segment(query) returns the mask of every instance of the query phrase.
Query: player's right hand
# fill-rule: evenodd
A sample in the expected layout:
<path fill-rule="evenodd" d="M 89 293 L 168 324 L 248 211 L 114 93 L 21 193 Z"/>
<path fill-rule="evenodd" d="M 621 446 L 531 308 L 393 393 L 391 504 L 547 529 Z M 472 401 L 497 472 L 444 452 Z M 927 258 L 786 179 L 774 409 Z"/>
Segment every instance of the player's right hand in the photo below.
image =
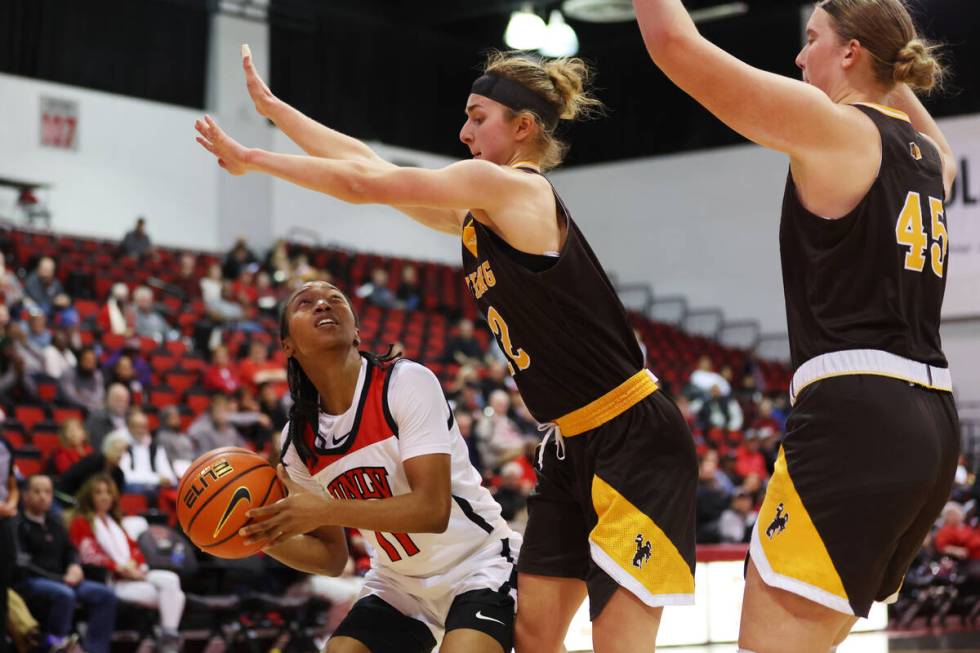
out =
<path fill-rule="evenodd" d="M 253 64 L 251 51 L 248 45 L 243 43 L 241 49 L 243 67 L 245 74 L 247 89 L 258 113 L 267 119 L 271 119 L 272 110 L 277 100 L 267 85 L 259 75 Z"/>

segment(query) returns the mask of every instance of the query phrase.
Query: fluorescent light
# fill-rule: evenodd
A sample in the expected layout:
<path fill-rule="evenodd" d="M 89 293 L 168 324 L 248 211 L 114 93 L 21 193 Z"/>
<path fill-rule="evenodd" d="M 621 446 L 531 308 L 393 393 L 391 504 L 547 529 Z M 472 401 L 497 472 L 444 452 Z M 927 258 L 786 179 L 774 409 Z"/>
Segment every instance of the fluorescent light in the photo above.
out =
<path fill-rule="evenodd" d="M 715 6 L 692 10 L 690 12 L 691 18 L 696 22 L 706 22 L 744 14 L 748 12 L 749 8 L 747 2 L 731 2 Z"/>
<path fill-rule="evenodd" d="M 504 41 L 508 47 L 520 50 L 533 50 L 541 47 L 545 40 L 547 27 L 542 19 L 529 8 L 525 7 L 519 11 L 513 12 L 504 35 Z"/>
<path fill-rule="evenodd" d="M 578 51 L 578 38 L 573 28 L 565 22 L 563 15 L 559 10 L 552 10 L 546 30 L 544 42 L 539 49 L 541 54 L 551 57 L 566 57 L 575 55 Z"/>

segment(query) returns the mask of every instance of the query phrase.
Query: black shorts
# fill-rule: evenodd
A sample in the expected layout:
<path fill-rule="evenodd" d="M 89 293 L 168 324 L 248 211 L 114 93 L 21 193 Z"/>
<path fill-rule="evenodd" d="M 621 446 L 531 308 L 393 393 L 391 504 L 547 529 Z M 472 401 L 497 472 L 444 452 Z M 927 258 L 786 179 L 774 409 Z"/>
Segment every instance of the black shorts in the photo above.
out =
<path fill-rule="evenodd" d="M 405 615 L 376 595 L 369 595 L 357 601 L 333 634 L 332 637 L 349 637 L 360 642 L 373 653 L 430 653 L 436 644 L 436 640 L 428 626 L 421 621 Z M 445 621 L 445 633 L 462 628 L 480 631 L 495 639 L 506 653 L 510 652 L 513 646 L 515 603 L 508 590 L 500 591 L 481 589 L 465 592 L 455 597 Z"/>
<path fill-rule="evenodd" d="M 565 457 L 560 461 L 554 441 L 548 443 L 538 473 L 538 484 L 529 500 L 529 518 L 517 567 L 520 573 L 585 580 L 588 588 L 591 617 L 595 620 L 618 587 L 627 589 L 650 606 L 693 604 L 695 553 L 695 496 L 698 477 L 697 457 L 690 431 L 675 404 L 661 391 L 656 391 L 623 413 L 595 429 L 564 439 Z"/>
<path fill-rule="evenodd" d="M 804 388 L 790 414 L 787 430 L 751 541 L 750 556 L 765 582 L 843 613 L 866 617 L 874 600 L 885 601 L 897 593 L 910 564 L 950 494 L 961 446 L 958 420 L 952 393 L 922 388 L 897 379 L 864 374 L 826 378 Z"/>

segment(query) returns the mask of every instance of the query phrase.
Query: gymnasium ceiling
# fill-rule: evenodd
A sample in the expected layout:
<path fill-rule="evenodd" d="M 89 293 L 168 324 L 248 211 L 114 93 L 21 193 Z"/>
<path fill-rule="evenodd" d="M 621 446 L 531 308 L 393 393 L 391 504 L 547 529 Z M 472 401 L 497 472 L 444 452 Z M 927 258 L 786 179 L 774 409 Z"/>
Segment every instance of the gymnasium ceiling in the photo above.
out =
<path fill-rule="evenodd" d="M 511 12 L 528 3 L 518 0 L 269 0 L 272 55 L 271 82 L 276 93 L 332 126 L 364 138 L 457 157 L 467 155 L 457 138 L 466 94 L 486 49 L 505 47 L 502 38 Z M 670 84 L 648 59 L 635 22 L 589 23 L 567 18 L 578 34 L 581 55 L 597 69 L 596 92 L 610 109 L 607 118 L 564 128 L 572 146 L 567 165 L 587 164 L 735 144 L 745 142 Z M 748 0 L 749 13 L 698 25 L 705 36 L 751 64 L 785 75 L 799 75 L 793 62 L 800 46 L 801 6 L 811 3 L 797 0 Z M 980 72 L 962 62 L 980 62 L 980 2 L 976 0 L 911 0 L 927 35 L 948 42 L 956 75 L 950 96 L 931 103 L 938 116 L 980 111 Z M 531 3 L 542 17 L 563 3 L 552 0 L 536 0 Z M 722 0 L 685 0 L 690 10 L 719 5 Z"/>

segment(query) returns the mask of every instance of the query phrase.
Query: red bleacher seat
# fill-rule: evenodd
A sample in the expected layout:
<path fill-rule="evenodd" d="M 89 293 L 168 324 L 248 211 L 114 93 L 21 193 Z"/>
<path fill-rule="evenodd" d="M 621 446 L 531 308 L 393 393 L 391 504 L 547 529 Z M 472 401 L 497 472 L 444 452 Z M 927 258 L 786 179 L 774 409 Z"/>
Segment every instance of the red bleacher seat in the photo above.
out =
<path fill-rule="evenodd" d="M 183 357 L 187 350 L 186 344 L 178 340 L 176 341 L 170 341 L 165 344 L 166 349 L 170 352 L 170 354 L 178 358 Z"/>
<path fill-rule="evenodd" d="M 42 473 L 44 463 L 39 452 L 31 447 L 14 451 L 14 456 L 15 464 L 21 475 L 25 477 Z"/>
<path fill-rule="evenodd" d="M 201 389 L 190 389 L 187 393 L 183 401 L 195 416 L 200 414 L 206 411 L 210 405 L 211 398 L 209 393 L 205 390 Z"/>
<path fill-rule="evenodd" d="M 148 500 L 146 496 L 142 494 L 137 494 L 128 493 L 120 495 L 120 508 L 123 514 L 127 516 L 136 515 L 141 515 L 147 512 L 149 508 Z"/>
<path fill-rule="evenodd" d="M 30 405 L 19 405 L 14 407 L 14 416 L 23 426 L 26 430 L 32 430 L 36 424 L 48 418 L 43 407 Z"/>
<path fill-rule="evenodd" d="M 165 374 L 173 369 L 177 366 L 178 362 L 177 358 L 168 353 L 166 354 L 154 354 L 150 356 L 149 362 L 154 373 L 161 374 Z"/>
<path fill-rule="evenodd" d="M 174 390 L 178 395 L 182 395 L 192 386 L 197 382 L 199 374 L 194 373 L 177 371 L 168 373 L 164 375 L 165 384 Z"/>
<path fill-rule="evenodd" d="M 13 449 L 19 449 L 25 446 L 29 441 L 22 428 L 17 424 L 15 428 L 5 423 L 2 429 L 2 435 Z"/>
<path fill-rule="evenodd" d="M 48 460 L 53 451 L 59 446 L 59 439 L 57 434 L 35 431 L 32 436 L 32 443 L 37 450 L 41 453 L 42 460 Z"/>
<path fill-rule="evenodd" d="M 35 378 L 38 395 L 42 401 L 49 403 L 54 401 L 58 392 L 58 384 L 54 379 L 46 378 Z"/>
<path fill-rule="evenodd" d="M 83 419 L 83 412 L 80 408 L 62 407 L 57 407 L 52 410 L 53 416 L 53 421 L 60 425 L 62 423 L 67 420 L 72 418 L 79 419 Z"/>
<path fill-rule="evenodd" d="M 148 392 L 148 400 L 151 405 L 159 409 L 178 404 L 179 394 L 172 386 L 165 385 L 151 387 Z"/>

